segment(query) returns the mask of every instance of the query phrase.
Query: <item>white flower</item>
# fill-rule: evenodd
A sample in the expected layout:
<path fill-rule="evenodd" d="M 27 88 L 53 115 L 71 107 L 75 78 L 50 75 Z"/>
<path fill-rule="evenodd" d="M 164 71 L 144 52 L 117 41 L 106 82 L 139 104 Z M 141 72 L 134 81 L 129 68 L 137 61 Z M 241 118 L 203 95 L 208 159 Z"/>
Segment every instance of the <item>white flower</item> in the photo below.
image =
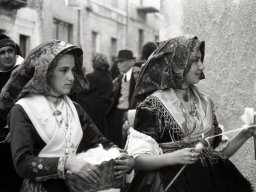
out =
<path fill-rule="evenodd" d="M 254 109 L 252 108 L 250 108 L 246 107 L 244 113 L 241 117 L 241 118 L 243 121 L 245 125 L 251 125 L 255 123 L 254 121 L 254 117 L 256 114 Z"/>

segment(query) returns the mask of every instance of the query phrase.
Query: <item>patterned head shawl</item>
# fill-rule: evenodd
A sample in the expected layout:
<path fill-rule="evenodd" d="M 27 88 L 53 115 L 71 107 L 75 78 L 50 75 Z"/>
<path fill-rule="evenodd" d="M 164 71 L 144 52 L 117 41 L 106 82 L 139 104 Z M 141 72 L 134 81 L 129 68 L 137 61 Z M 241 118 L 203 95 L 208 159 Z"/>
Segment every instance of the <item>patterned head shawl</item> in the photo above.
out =
<path fill-rule="evenodd" d="M 94 69 L 105 70 L 107 70 L 109 68 L 109 64 L 107 58 L 104 54 L 98 53 L 97 53 L 93 55 L 92 60 L 92 65 Z"/>
<path fill-rule="evenodd" d="M 74 73 L 75 78 L 73 86 L 71 92 L 77 92 L 89 89 L 89 84 L 83 73 L 82 69 L 83 61 L 82 57 L 83 51 L 79 48 L 75 46 L 65 42 L 58 40 L 54 40 L 42 44 L 32 50 L 28 55 L 24 61 L 13 73 L 11 77 L 2 90 L 0 96 L 0 114 L 4 117 L 15 103 L 17 99 L 21 98 L 29 94 L 47 94 L 50 89 L 48 82 L 49 71 L 54 69 L 57 63 L 57 60 L 65 54 L 70 53 L 74 55 L 76 68 L 75 75 Z"/>
<path fill-rule="evenodd" d="M 197 49 L 201 51 L 202 55 L 201 61 L 203 62 L 204 58 L 204 53 L 205 45 L 204 41 L 199 41 L 196 36 L 188 35 L 184 35 L 174 38 L 170 39 L 166 41 L 161 42 L 156 50 L 152 54 L 148 59 L 140 74 L 136 87 L 135 92 L 136 97 L 140 99 L 144 98 L 157 90 L 161 90 L 169 88 L 181 88 L 184 77 L 189 70 L 194 60 L 191 58 L 191 54 L 194 49 Z M 199 78 L 204 80 L 204 74 Z"/>

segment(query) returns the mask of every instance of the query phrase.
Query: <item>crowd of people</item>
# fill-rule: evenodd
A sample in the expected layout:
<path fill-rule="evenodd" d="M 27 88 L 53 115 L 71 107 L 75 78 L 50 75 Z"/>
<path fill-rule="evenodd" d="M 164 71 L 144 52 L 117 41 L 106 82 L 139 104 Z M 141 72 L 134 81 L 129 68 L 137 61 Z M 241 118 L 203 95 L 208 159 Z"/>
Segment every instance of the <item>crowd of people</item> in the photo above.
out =
<path fill-rule="evenodd" d="M 113 172 L 116 179 L 125 178 L 126 174 L 134 173 L 131 183 L 120 185 L 121 191 L 136 192 L 214 192 L 219 191 L 248 192 L 253 191 L 251 184 L 228 159 L 250 138 L 256 135 L 256 125 L 251 125 L 241 130 L 231 139 L 221 136 L 222 131 L 215 115 L 213 100 L 195 85 L 205 78 L 204 71 L 205 42 L 192 35 L 182 35 L 159 43 L 149 42 L 143 46 L 140 58 L 135 58 L 133 52 L 127 49 L 120 50 L 112 67 L 112 75 L 109 69 L 110 65 L 106 56 L 100 53 L 95 53 L 92 58 L 93 73 L 85 73 L 83 66 L 83 50 L 75 45 L 58 40 L 48 41 L 31 50 L 24 60 L 21 57 L 18 45 L 8 36 L 0 34 L 0 75 L 1 80 L 0 109 L 1 119 L 0 135 L 1 139 L 0 148 L 0 191 L 13 192 L 19 191 L 26 192 L 67 192 L 71 190 L 67 181 L 68 175 L 76 175 L 89 184 L 99 183 L 103 174 L 97 166 L 79 158 L 75 155 L 101 145 L 105 150 L 117 148 L 120 152 L 120 156 L 114 159 Z M 198 144 L 203 145 L 199 149 Z"/>

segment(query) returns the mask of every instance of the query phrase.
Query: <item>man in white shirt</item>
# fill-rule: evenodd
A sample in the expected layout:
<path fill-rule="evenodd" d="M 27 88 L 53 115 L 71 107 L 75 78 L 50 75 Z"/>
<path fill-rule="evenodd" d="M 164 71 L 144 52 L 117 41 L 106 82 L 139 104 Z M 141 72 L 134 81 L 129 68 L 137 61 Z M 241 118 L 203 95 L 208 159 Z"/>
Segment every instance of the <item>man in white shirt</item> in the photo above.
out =
<path fill-rule="evenodd" d="M 133 56 L 133 52 L 129 50 L 120 50 L 118 54 L 117 63 L 118 68 L 121 74 L 120 76 L 116 78 L 113 82 L 113 99 L 112 104 L 107 114 L 108 122 L 108 131 L 107 137 L 120 147 L 124 147 L 124 142 L 122 136 L 122 128 L 124 120 L 124 115 L 130 107 L 131 105 L 131 101 L 133 93 L 135 86 L 135 80 L 132 74 L 132 69 L 135 62 L 135 57 Z"/>

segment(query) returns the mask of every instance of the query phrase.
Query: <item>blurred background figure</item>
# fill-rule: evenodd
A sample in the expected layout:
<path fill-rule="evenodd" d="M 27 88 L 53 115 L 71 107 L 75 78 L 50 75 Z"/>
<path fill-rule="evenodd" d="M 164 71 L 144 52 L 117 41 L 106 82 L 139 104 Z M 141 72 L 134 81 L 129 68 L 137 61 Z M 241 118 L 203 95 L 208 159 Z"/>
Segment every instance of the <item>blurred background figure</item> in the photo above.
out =
<path fill-rule="evenodd" d="M 137 82 L 140 74 L 144 65 L 151 54 L 155 51 L 157 47 L 155 43 L 153 42 L 147 42 L 147 43 L 143 45 L 141 52 L 141 56 L 139 60 L 136 60 L 132 70 L 132 76 L 134 80 L 132 83 L 133 83 L 132 87 L 136 87 Z M 126 114 L 125 113 L 123 128 L 123 134 L 122 132 L 124 142 L 126 142 L 127 136 L 127 132 L 129 128 L 129 127 L 133 127 L 134 123 L 135 113 L 136 115 L 136 108 L 140 102 L 135 96 L 133 91 L 133 95 L 131 97 L 130 107 Z"/>
<path fill-rule="evenodd" d="M 143 45 L 141 52 L 141 56 L 139 60 L 136 60 L 134 66 L 133 65 L 133 70 L 132 75 L 135 80 L 133 87 L 134 86 L 135 88 L 139 76 L 143 66 L 146 62 L 150 55 L 155 51 L 157 47 L 155 43 L 153 42 L 147 42 L 147 43 Z M 135 97 L 134 94 L 131 99 L 131 102 L 130 109 L 136 109 L 137 104 L 138 106 L 138 101 Z"/>
<path fill-rule="evenodd" d="M 111 70 L 112 79 L 113 79 L 117 78 L 120 74 L 120 72 L 117 66 L 118 61 L 117 63 L 117 57 L 116 56 L 112 56 L 111 58 L 112 62 L 112 66 L 110 72 Z"/>
<path fill-rule="evenodd" d="M 110 105 L 111 101 L 112 87 L 113 87 L 111 74 L 108 69 L 109 69 L 109 64 L 106 56 L 97 52 L 92 58 L 92 64 L 94 71 L 91 73 L 89 73 L 85 76 L 88 80 L 91 88 L 87 91 L 82 92 L 77 94 L 76 100 L 86 111 L 96 125 L 103 134 L 106 135 L 107 127 L 106 113 Z"/>
<path fill-rule="evenodd" d="M 135 61 L 135 58 L 132 51 L 130 50 L 125 49 L 119 51 L 117 60 L 117 66 L 121 74 L 113 81 L 113 87 L 112 96 L 113 98 L 112 103 L 109 109 L 107 114 L 108 122 L 108 129 L 109 133 L 107 137 L 117 145 L 121 148 L 123 147 L 124 143 L 122 135 L 122 129 L 124 121 L 124 118 L 125 114 L 130 107 L 132 98 L 133 92 L 135 88 L 135 80 L 132 74 L 132 69 L 134 65 Z"/>
<path fill-rule="evenodd" d="M 7 126 L 6 117 L 0 117 L 0 143 L 1 141 L 0 148 L 0 191 L 6 191 L 11 192 L 18 191 L 21 184 L 21 179 L 16 173 L 13 166 L 11 154 L 10 143 L 7 141 L 8 139 L 9 128 Z M 24 60 L 21 56 L 19 46 L 9 37 L 3 34 L 0 34 L 0 92 L 6 83 L 10 78 L 12 71 Z"/>
<path fill-rule="evenodd" d="M 144 62 L 142 61 L 136 61 L 133 67 L 133 69 L 132 74 L 135 80 L 136 83 L 140 74 L 141 68 L 141 67 Z"/>
<path fill-rule="evenodd" d="M 140 56 L 141 54 L 140 59 L 136 60 L 135 64 L 136 63 L 141 63 L 140 66 L 141 67 L 147 60 L 152 53 L 156 50 L 157 46 L 154 42 L 148 41 L 150 42 L 145 43 L 142 48 L 140 54 Z"/>
<path fill-rule="evenodd" d="M 141 60 L 145 60 L 146 61 L 151 54 L 155 51 L 157 47 L 155 43 L 153 42 L 147 42 L 147 43 L 143 45 L 141 53 Z"/>
<path fill-rule="evenodd" d="M 132 77 L 134 81 L 130 82 L 133 83 L 129 86 L 135 87 L 138 80 L 139 75 L 140 75 L 142 65 L 146 62 L 143 60 L 137 60 L 139 61 L 135 61 L 135 63 L 132 69 Z M 137 103 L 137 101 L 133 94 L 131 98 L 130 107 L 130 109 L 136 109 Z"/>

